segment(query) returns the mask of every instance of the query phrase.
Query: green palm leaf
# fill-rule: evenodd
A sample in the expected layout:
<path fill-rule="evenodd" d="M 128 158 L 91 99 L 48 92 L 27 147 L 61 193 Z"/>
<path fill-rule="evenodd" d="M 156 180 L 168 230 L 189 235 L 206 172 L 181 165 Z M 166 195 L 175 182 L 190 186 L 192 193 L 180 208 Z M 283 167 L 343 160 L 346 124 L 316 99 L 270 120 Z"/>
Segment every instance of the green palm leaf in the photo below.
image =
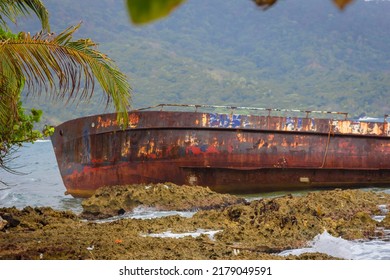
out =
<path fill-rule="evenodd" d="M 48 11 L 40 0 L 0 0 L 0 28 L 9 29 L 6 21 L 7 19 L 15 24 L 17 17 L 22 16 L 27 16 L 31 14 L 31 12 L 35 14 L 41 22 L 43 30 L 49 30 L 49 18 Z"/>
<path fill-rule="evenodd" d="M 68 28 L 57 36 L 49 33 L 40 33 L 34 36 L 24 33 L 20 34 L 18 38 L 11 38 L 7 40 L 0 41 L 0 70 L 8 77 L 14 76 L 26 81 L 29 94 L 41 94 L 41 92 L 50 92 L 53 97 L 70 100 L 75 98 L 88 99 L 93 93 L 95 79 L 99 82 L 102 88 L 107 95 L 108 101 L 112 100 L 117 111 L 127 121 L 127 112 L 129 105 L 131 88 L 125 75 L 121 73 L 112 60 L 96 49 L 96 44 L 89 39 L 72 40 L 73 33 L 81 26 L 77 26 Z"/>

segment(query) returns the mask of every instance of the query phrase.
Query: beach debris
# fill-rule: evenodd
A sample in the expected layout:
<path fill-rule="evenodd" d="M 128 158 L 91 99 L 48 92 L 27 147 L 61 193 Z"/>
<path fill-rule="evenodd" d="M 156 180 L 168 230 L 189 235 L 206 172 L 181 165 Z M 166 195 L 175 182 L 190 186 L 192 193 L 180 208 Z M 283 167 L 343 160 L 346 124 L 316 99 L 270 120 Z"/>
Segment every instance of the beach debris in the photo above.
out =
<path fill-rule="evenodd" d="M 10 228 L 18 226 L 20 223 L 20 221 L 16 218 L 15 218 L 9 213 L 1 213 L 0 211 L 0 216 L 1 220 L 0 220 L 0 224 L 3 224 L 3 226 L 0 226 L 0 230 L 7 229 L 5 228 Z M 2 223 L 1 221 L 2 219 L 3 221 Z"/>
<path fill-rule="evenodd" d="M 89 252 L 90 251 L 94 250 L 94 245 L 92 245 L 86 248 Z"/>
<path fill-rule="evenodd" d="M 0 216 L 0 231 L 4 229 L 8 222 L 5 220 Z"/>

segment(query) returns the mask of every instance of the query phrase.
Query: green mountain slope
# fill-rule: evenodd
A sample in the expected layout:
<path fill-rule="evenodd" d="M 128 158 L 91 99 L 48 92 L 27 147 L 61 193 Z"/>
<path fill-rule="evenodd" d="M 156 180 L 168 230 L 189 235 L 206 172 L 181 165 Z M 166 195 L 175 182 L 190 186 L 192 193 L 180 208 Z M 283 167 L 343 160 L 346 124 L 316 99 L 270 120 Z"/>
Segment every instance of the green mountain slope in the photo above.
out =
<path fill-rule="evenodd" d="M 151 25 L 138 27 L 131 25 L 123 1 L 117 0 L 64 0 L 60 1 L 46 0 L 46 4 L 50 12 L 53 31 L 58 32 L 70 25 L 83 21 L 83 25 L 78 35 L 82 37 L 89 37 L 100 43 L 99 48 L 111 56 L 130 78 L 134 90 L 133 107 L 141 107 L 164 103 L 200 103 L 207 104 L 329 110 L 336 111 L 348 111 L 354 116 L 363 112 L 377 116 L 390 112 L 390 53 L 387 48 L 390 44 L 390 2 L 357 0 L 342 13 L 328 0 L 308 0 L 280 1 L 272 8 L 264 12 L 258 9 L 251 1 L 241 0 L 190 0 L 166 19 Z M 98 88 L 96 96 L 90 103 L 64 107 L 61 102 L 53 106 L 50 100 L 27 97 L 25 105 L 43 108 L 49 122 L 56 123 L 79 116 L 100 113 L 104 108 L 104 101 Z M 31 30 L 37 28 L 35 22 L 22 22 L 20 28 Z"/>

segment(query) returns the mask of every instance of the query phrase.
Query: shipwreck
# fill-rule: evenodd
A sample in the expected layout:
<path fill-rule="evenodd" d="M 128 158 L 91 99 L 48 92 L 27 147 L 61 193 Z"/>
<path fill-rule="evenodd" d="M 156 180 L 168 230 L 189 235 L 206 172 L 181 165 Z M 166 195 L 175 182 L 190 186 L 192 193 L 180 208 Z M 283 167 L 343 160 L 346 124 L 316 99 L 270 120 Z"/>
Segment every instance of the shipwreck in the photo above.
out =
<path fill-rule="evenodd" d="M 289 110 L 245 107 L 161 104 L 157 106 L 128 111 L 128 122 L 124 127 L 118 123 L 117 114 L 103 114 L 74 119 L 57 126 L 51 138 L 61 175 L 68 194 L 77 197 L 89 197 L 98 187 L 126 184 L 133 184 L 170 182 L 180 185 L 196 185 L 207 186 L 214 191 L 224 193 L 258 193 L 268 191 L 331 187 L 335 188 L 383 186 L 390 186 L 390 130 L 386 114 L 382 121 L 366 121 L 349 119 L 347 113 L 338 112 Z"/>

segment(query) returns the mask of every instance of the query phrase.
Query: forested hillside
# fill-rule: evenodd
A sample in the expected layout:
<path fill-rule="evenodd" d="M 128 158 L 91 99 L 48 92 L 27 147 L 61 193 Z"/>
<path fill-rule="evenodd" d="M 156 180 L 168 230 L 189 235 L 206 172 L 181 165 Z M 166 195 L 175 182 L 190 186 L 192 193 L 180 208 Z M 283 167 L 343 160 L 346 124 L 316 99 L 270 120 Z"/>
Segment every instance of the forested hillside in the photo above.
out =
<path fill-rule="evenodd" d="M 51 14 L 52 31 L 58 33 L 68 26 L 83 22 L 77 36 L 88 37 L 100 43 L 99 49 L 107 53 L 129 77 L 134 91 L 132 104 L 134 108 L 164 103 L 189 103 L 307 109 L 345 111 L 357 116 L 363 112 L 375 116 L 390 113 L 390 10 L 390 1 L 356 1 L 341 12 L 328 0 L 308 0 L 280 1 L 273 7 L 264 12 L 248 0 L 189 0 L 168 18 L 147 26 L 134 26 L 130 22 L 123 0 L 61 0 L 43 0 Z M 48 121 L 54 124 L 78 116 L 100 113 L 105 104 L 98 89 L 96 96 L 90 103 L 64 107 L 62 102 L 54 104 L 43 97 L 26 99 L 26 105 L 38 107 L 44 110 Z M 34 22 L 20 22 L 19 29 L 37 31 Z"/>

